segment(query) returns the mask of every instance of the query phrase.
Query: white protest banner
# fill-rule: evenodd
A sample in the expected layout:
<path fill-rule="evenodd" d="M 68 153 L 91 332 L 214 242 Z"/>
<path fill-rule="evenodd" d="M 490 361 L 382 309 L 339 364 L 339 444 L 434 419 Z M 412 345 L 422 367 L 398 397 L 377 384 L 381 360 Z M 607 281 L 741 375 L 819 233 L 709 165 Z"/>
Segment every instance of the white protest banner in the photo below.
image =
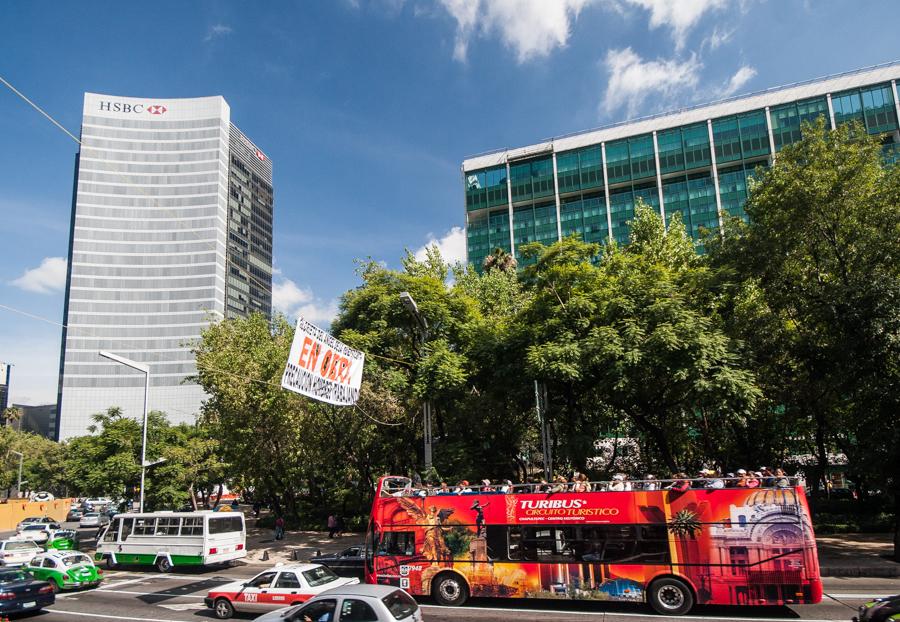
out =
<path fill-rule="evenodd" d="M 308 397 L 335 405 L 354 405 L 359 397 L 365 354 L 348 346 L 318 327 L 306 321 L 302 317 L 298 319 L 289 357 L 282 379 L 281 387 Z"/>

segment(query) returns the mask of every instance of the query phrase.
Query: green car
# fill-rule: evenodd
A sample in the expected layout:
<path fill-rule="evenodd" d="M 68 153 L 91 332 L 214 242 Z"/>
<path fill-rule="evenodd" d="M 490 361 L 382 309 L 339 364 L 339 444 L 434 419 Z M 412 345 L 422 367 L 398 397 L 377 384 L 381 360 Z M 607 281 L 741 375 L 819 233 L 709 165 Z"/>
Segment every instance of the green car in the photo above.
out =
<path fill-rule="evenodd" d="M 76 530 L 61 529 L 63 530 L 57 530 L 51 533 L 45 545 L 46 550 L 78 550 L 78 542 Z"/>
<path fill-rule="evenodd" d="M 102 572 L 87 555 L 78 552 L 53 550 L 36 556 L 23 568 L 36 578 L 49 582 L 55 591 L 84 587 L 95 587 L 100 584 L 103 578 Z"/>

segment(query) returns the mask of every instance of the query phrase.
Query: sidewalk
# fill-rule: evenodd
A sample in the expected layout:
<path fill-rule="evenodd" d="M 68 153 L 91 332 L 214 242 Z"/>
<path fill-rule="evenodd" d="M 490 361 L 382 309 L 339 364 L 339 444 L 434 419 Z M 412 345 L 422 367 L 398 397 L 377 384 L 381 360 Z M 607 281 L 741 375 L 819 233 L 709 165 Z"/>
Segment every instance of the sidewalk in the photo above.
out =
<path fill-rule="evenodd" d="M 256 521 L 249 520 L 247 530 L 247 557 L 242 561 L 252 565 L 270 565 L 298 561 L 306 562 L 318 551 L 324 554 L 339 552 L 350 546 L 364 543 L 365 533 L 346 533 L 342 536 L 331 539 L 326 532 L 314 531 L 287 531 L 284 539 L 278 541 L 274 540 L 274 532 L 270 529 L 260 529 L 248 526 Z M 267 553 L 268 559 L 264 559 Z"/>
<path fill-rule="evenodd" d="M 893 552 L 893 534 L 844 534 L 824 536 L 817 536 L 818 553 L 821 575 L 832 577 L 900 577 L 900 564 L 890 559 Z"/>

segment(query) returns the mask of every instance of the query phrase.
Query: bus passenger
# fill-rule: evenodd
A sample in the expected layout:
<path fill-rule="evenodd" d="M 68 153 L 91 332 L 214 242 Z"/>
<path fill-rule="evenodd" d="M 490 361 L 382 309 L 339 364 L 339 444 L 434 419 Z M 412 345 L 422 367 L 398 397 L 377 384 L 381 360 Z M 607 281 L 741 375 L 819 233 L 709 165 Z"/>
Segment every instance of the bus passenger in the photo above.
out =
<path fill-rule="evenodd" d="M 644 478 L 644 482 L 642 488 L 646 491 L 655 491 L 659 489 L 659 482 L 655 480 L 654 476 L 651 474 L 646 474 Z"/>
<path fill-rule="evenodd" d="M 675 481 L 666 488 L 678 492 L 682 492 L 687 490 L 691 488 L 691 482 L 687 478 L 686 474 L 682 473 L 677 473 L 674 477 Z"/>

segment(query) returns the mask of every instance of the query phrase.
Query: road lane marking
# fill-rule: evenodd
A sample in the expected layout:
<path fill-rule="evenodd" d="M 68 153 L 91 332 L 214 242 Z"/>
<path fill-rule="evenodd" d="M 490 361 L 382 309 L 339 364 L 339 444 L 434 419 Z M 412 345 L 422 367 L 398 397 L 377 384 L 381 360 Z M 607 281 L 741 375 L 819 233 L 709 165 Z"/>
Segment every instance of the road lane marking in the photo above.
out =
<path fill-rule="evenodd" d="M 877 598 L 886 598 L 895 594 L 890 593 L 876 594 L 854 593 L 832 593 L 828 592 L 824 595 L 834 598 L 856 599 L 869 600 L 873 600 Z"/>
<path fill-rule="evenodd" d="M 189 620 L 177 620 L 170 618 L 162 619 L 154 618 L 132 617 L 126 617 L 119 615 L 111 615 L 63 610 L 46 607 L 42 610 L 49 612 L 58 613 L 69 615 L 104 619 L 121 620 L 132 622 L 196 622 Z"/>
<path fill-rule="evenodd" d="M 660 619 L 659 615 L 654 613 L 635 613 L 604 611 L 589 612 L 585 611 L 567 611 L 532 609 L 482 607 L 460 607 L 433 605 L 419 605 L 423 609 L 432 609 L 436 611 L 447 610 L 467 610 L 471 612 L 475 611 L 500 612 L 513 615 L 521 613 L 545 614 L 555 616 L 574 615 L 614 617 L 618 616 L 627 617 L 639 617 Z M 685 615 L 684 620 L 716 620 L 730 622 L 737 620 L 749 622 L 788 622 L 792 619 L 787 617 L 777 618 L 766 618 L 749 616 L 745 617 L 739 616 L 709 616 Z M 835 619 L 809 619 L 797 620 L 797 622 L 847 622 L 843 617 Z"/>
<path fill-rule="evenodd" d="M 103 593 L 145 596 L 157 596 L 173 598 L 205 598 L 201 595 L 177 593 L 173 593 L 167 590 L 163 591 L 149 592 L 132 591 L 126 590 L 104 589 Z M 58 598 L 62 594 L 57 594 Z"/>
<path fill-rule="evenodd" d="M 204 604 L 192 603 L 186 603 L 182 604 L 158 604 L 157 606 L 165 608 L 174 611 L 186 611 L 202 609 L 206 608 Z"/>

